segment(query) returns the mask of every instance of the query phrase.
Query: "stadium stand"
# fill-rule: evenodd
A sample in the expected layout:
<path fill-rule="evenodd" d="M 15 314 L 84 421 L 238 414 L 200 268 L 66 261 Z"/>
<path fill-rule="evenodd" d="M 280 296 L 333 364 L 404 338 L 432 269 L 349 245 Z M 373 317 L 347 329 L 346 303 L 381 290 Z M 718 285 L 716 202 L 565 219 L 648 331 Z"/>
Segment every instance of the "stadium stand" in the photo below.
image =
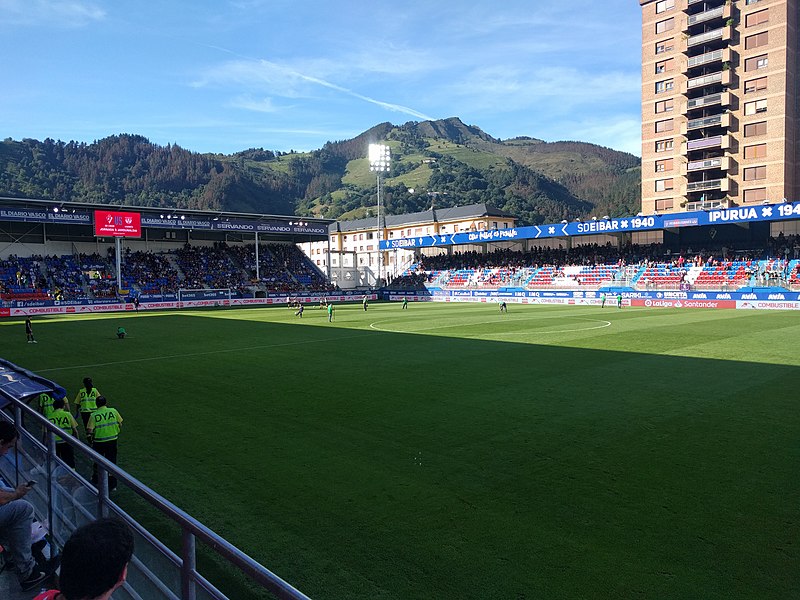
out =
<path fill-rule="evenodd" d="M 800 235 L 772 238 L 767 247 L 736 251 L 716 247 L 694 251 L 688 249 L 673 253 L 661 245 L 614 247 L 610 245 L 579 245 L 571 249 L 534 247 L 526 251 L 499 249 L 486 254 L 472 251 L 430 256 L 419 255 L 388 287 L 395 290 L 419 290 L 430 287 L 459 289 L 517 287 L 527 289 L 567 288 L 572 289 L 598 288 L 623 283 L 640 290 L 659 289 L 734 290 L 747 286 L 800 286 L 797 264 L 800 257 Z M 210 246 L 186 246 L 182 249 L 160 252 L 126 250 L 122 258 L 122 287 L 134 294 L 176 293 L 180 289 L 228 289 L 243 295 L 270 292 L 332 291 L 336 289 L 302 251 L 293 244 L 273 243 L 259 245 L 259 276 L 256 280 L 255 248 L 253 244 L 230 244 L 218 242 Z M 87 298 L 114 298 L 118 295 L 114 251 L 109 247 L 106 257 L 98 253 L 55 256 L 8 257 L 0 262 L 0 300 L 75 300 Z"/>

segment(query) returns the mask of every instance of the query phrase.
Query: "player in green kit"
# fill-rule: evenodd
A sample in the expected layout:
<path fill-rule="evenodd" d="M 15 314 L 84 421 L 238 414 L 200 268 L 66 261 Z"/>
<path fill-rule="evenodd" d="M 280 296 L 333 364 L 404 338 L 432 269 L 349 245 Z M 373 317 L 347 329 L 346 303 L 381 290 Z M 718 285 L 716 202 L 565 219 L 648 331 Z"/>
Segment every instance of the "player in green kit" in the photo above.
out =
<path fill-rule="evenodd" d="M 617 305 L 620 310 L 622 307 L 622 296 L 623 295 L 619 294 L 617 296 Z"/>
<path fill-rule="evenodd" d="M 333 303 L 328 303 L 327 307 L 328 317 L 328 321 L 331 322 L 333 321 L 334 312 L 334 308 Z"/>
<path fill-rule="evenodd" d="M 403 299 L 402 309 L 407 309 L 408 305 L 408 301 L 406 296 L 404 296 Z"/>
<path fill-rule="evenodd" d="M 606 301 L 606 297 L 605 293 L 602 293 L 601 296 L 601 308 L 605 308 L 604 307 Z"/>

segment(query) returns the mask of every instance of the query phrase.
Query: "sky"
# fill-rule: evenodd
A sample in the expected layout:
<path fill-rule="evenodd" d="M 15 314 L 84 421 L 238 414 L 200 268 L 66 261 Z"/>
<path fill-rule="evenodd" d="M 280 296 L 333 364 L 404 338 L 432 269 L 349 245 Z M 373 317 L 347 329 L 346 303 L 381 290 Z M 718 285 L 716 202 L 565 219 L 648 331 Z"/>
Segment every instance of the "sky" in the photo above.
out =
<path fill-rule="evenodd" d="M 641 155 L 641 10 L 636 0 L 455 0 L 445 1 L 269 0 L 0 0 L 0 137 L 92 141 L 120 133 L 140 134 L 161 145 L 172 143 L 192 151 L 228 154 L 251 148 L 306 151 L 320 148 L 326 142 L 352 138 L 377 124 L 457 117 L 499 139 L 528 136 L 550 141 L 579 140 Z"/>

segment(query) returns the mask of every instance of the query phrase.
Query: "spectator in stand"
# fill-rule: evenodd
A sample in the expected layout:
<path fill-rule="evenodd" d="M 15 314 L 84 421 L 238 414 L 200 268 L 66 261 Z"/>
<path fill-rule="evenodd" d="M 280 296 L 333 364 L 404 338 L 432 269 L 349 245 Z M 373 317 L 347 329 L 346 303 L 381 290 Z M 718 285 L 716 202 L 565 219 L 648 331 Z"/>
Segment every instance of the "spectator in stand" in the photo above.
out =
<path fill-rule="evenodd" d="M 129 564 L 134 551 L 134 539 L 131 529 L 121 520 L 112 518 L 103 518 L 85 525 L 74 531 L 64 546 L 59 581 L 60 590 L 51 590 L 40 594 L 33 600 L 109 600 L 114 592 L 125 583 Z"/>
<path fill-rule="evenodd" d="M 9 548 L 19 578 L 21 589 L 27 591 L 35 588 L 53 574 L 58 564 L 58 558 L 54 557 L 48 563 L 40 565 L 34 559 L 31 548 L 32 543 L 31 534 L 34 517 L 34 510 L 32 505 L 23 499 L 33 486 L 28 483 L 18 485 L 16 489 L 0 489 L 0 541 Z M 5 454 L 14 447 L 20 434 L 15 427 L 5 420 L 0 420 L 0 457 Z"/>

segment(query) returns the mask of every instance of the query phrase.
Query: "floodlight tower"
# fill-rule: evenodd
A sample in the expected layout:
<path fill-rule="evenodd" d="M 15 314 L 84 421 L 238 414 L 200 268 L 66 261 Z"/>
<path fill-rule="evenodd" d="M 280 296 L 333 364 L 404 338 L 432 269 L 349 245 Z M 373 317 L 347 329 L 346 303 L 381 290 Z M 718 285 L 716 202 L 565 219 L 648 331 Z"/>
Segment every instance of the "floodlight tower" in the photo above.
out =
<path fill-rule="evenodd" d="M 378 144 L 369 144 L 368 151 L 370 170 L 376 172 L 377 182 L 377 237 L 378 259 L 378 268 L 377 285 L 380 286 L 382 275 L 382 254 L 380 244 L 382 236 L 382 232 L 380 216 L 381 210 L 381 174 L 390 170 L 390 149 L 388 145 Z"/>

